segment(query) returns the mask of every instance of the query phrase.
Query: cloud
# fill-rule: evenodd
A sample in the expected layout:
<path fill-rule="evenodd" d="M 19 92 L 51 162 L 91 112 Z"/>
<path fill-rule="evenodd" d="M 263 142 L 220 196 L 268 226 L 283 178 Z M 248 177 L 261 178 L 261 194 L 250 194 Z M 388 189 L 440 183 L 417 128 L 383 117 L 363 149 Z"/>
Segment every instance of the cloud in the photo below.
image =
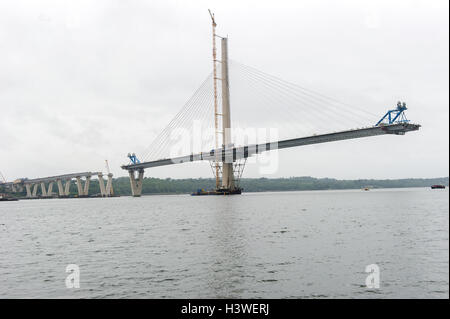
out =
<path fill-rule="evenodd" d="M 281 167 L 274 176 L 309 175 L 345 178 L 362 177 L 387 178 L 416 176 L 421 177 L 448 175 L 448 1 L 406 1 L 393 3 L 389 1 L 319 1 L 241 2 L 199 1 L 187 3 L 178 1 L 134 1 L 130 3 L 119 1 L 16 1 L 0 3 L 0 143 L 0 170 L 11 177 L 35 177 L 78 171 L 104 169 L 104 159 L 108 159 L 115 175 L 126 175 L 119 167 L 124 163 L 128 152 L 142 152 L 173 117 L 211 71 L 211 43 L 210 24 L 207 7 L 216 11 L 219 34 L 229 35 L 230 56 L 234 59 L 285 79 L 308 87 L 381 116 L 400 99 L 406 101 L 410 108 L 407 115 L 414 121 L 425 124 L 421 131 L 399 139 L 390 137 L 291 150 L 280 152 Z M 254 123 L 276 123 L 282 129 L 287 126 L 285 117 L 276 114 L 258 113 L 255 99 L 239 104 L 237 96 L 232 97 L 232 121 L 244 122 L 251 117 Z M 149 176 L 187 177 L 210 176 L 210 170 L 202 165 L 194 165 L 191 170 L 175 166 L 148 171 Z M 260 176 L 256 169 L 250 167 L 245 176 Z M 311 119 L 303 127 L 315 125 Z"/>

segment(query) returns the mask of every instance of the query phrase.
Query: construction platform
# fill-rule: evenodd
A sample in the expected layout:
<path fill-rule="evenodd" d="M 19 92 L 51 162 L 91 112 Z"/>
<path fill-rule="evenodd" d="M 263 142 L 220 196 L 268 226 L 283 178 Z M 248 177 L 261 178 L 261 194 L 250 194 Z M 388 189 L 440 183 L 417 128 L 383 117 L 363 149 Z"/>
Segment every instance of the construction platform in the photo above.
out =
<path fill-rule="evenodd" d="M 195 192 L 191 194 L 191 196 L 195 196 L 214 195 L 238 195 L 242 193 L 242 188 L 236 188 L 232 190 L 226 189 L 220 189 L 208 191 L 206 191 L 202 189 L 200 189 Z"/>

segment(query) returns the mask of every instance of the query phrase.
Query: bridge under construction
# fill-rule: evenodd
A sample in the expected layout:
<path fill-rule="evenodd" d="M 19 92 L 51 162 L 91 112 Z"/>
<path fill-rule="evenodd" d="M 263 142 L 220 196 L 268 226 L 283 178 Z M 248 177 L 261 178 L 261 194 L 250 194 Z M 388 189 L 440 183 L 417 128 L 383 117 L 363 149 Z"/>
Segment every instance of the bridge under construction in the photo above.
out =
<path fill-rule="evenodd" d="M 132 195 L 136 197 L 141 196 L 145 169 L 175 164 L 199 161 L 210 161 L 216 180 L 216 189 L 205 193 L 210 194 L 240 194 L 239 181 L 243 168 L 238 162 L 254 155 L 269 151 L 314 144 L 374 136 L 386 135 L 399 136 L 411 131 L 419 130 L 420 125 L 409 123 L 405 116 L 406 104 L 399 102 L 396 108 L 388 111 L 375 125 L 361 128 L 337 131 L 329 133 L 319 134 L 241 146 L 234 146 L 231 136 L 230 83 L 229 76 L 228 38 L 216 35 L 216 23 L 214 15 L 210 12 L 212 24 L 212 48 L 213 72 L 211 80 L 213 84 L 213 97 L 209 107 L 213 109 L 215 141 L 214 149 L 206 152 L 198 152 L 175 157 L 163 158 L 157 158 L 147 161 L 143 160 L 134 153 L 128 154 L 131 163 L 121 166 L 129 173 Z M 247 80 L 265 81 L 265 90 L 269 90 L 271 86 L 286 94 L 299 94 L 296 92 L 292 93 L 292 84 L 286 84 L 275 77 L 265 78 L 263 73 L 252 70 L 244 65 L 242 69 L 246 72 Z M 303 100 L 315 106 L 319 103 L 313 100 L 315 92 L 307 91 Z M 221 60 L 217 59 L 216 38 L 220 38 L 221 48 Z M 162 144 L 167 143 L 167 132 L 166 137 L 157 139 L 153 144 L 160 148 Z M 317 94 L 319 100 L 332 102 L 333 100 Z M 165 130 L 173 130 L 175 126 L 173 120 Z M 313 108 L 310 112 L 316 112 L 322 109 Z M 218 89 L 218 80 L 221 84 L 221 90 Z M 195 112 L 195 107 L 191 107 L 191 112 Z M 219 73 L 218 64 L 220 64 L 220 78 Z M 272 99 L 268 95 L 267 100 Z M 199 104 L 201 99 L 196 100 Z M 178 113 L 177 117 L 181 117 Z"/>
<path fill-rule="evenodd" d="M 363 107 L 351 106 L 324 95 L 229 59 L 228 48 L 228 38 L 216 34 L 217 25 L 214 15 L 210 12 L 212 27 L 212 72 L 169 124 L 142 154 L 128 153 L 129 163 L 120 166 L 129 173 L 132 196 L 139 197 L 142 193 L 145 169 L 176 164 L 200 161 L 209 161 L 215 178 L 215 189 L 208 191 L 197 191 L 196 195 L 212 194 L 217 195 L 241 194 L 239 183 L 247 158 L 266 152 L 301 146 L 383 135 L 400 136 L 420 128 L 419 124 L 410 123 L 405 114 L 407 108 L 405 102 L 399 102 L 382 117 L 377 114 L 366 121 L 368 110 Z M 112 175 L 106 160 L 108 174 L 106 186 L 101 172 L 85 172 L 31 179 L 24 178 L 11 182 L 0 182 L 0 186 L 16 191 L 26 191 L 26 198 L 68 197 L 72 180 L 76 182 L 78 197 L 88 197 L 91 177 L 98 176 L 101 197 L 114 196 Z M 238 144 L 232 136 L 230 79 L 233 74 L 235 81 L 246 85 L 243 101 L 235 114 L 239 115 L 252 105 L 257 105 L 257 110 L 246 115 L 245 121 L 251 119 L 256 115 L 268 117 L 269 125 L 276 122 L 275 116 L 282 115 L 288 118 L 279 124 L 284 130 L 293 127 L 295 132 L 288 137 Z M 173 156 L 166 153 L 173 145 L 171 135 L 176 129 L 192 125 L 196 116 L 200 122 L 211 123 L 214 137 L 212 144 L 199 150 L 186 152 Z M 237 91 L 238 85 L 233 85 L 233 104 L 239 104 Z M 218 38 L 220 42 L 220 60 L 217 53 L 216 42 Z M 346 124 L 338 129 L 332 127 L 340 121 Z M 357 128 L 348 128 L 357 126 L 364 117 L 364 122 Z M 319 132 L 318 126 L 325 128 Z M 234 71 L 230 73 L 230 65 Z"/>
<path fill-rule="evenodd" d="M 81 172 L 77 173 L 74 173 L 55 176 L 31 179 L 25 178 L 18 179 L 13 182 L 5 182 L 0 184 L 2 186 L 9 189 L 13 192 L 22 192 L 25 187 L 26 193 L 26 198 L 30 199 L 39 198 L 49 198 L 58 197 L 60 198 L 69 197 L 70 193 L 70 187 L 74 179 L 77 187 L 77 197 L 89 197 L 89 189 L 91 178 L 97 175 L 99 184 L 101 197 L 110 197 L 114 195 L 113 184 L 113 175 L 110 173 L 107 174 L 106 186 L 102 172 Z M 55 192 L 54 185 L 57 187 L 57 192 Z"/>

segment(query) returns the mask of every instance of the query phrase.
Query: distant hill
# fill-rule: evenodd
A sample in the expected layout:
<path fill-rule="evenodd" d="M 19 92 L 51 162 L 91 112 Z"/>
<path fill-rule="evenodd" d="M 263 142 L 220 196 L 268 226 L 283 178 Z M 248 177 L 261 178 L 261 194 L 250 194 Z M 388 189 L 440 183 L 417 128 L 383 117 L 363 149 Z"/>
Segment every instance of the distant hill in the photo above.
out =
<path fill-rule="evenodd" d="M 279 178 L 248 178 L 242 179 L 241 184 L 245 192 L 286 191 L 319 190 L 346 189 L 358 189 L 366 187 L 377 188 L 396 188 L 419 187 L 429 187 L 434 184 L 438 184 L 449 185 L 449 177 L 445 177 L 424 179 L 411 178 L 407 179 L 388 179 L 382 180 L 370 179 L 348 180 L 340 180 L 329 178 L 315 178 L 307 176 L 303 177 Z M 212 178 L 186 179 L 172 179 L 144 178 L 143 194 L 176 194 L 191 193 L 199 189 L 213 189 L 216 181 Z M 130 182 L 128 177 L 114 178 L 113 185 L 116 194 L 124 196 L 131 195 Z M 99 185 L 97 179 L 92 179 L 90 186 L 90 194 L 93 195 L 100 193 Z M 77 194 L 76 184 L 72 183 L 70 191 L 71 195 Z M 25 196 L 25 191 L 21 194 L 11 194 L 14 196 Z M 0 193 L 4 191 L 0 189 Z"/>

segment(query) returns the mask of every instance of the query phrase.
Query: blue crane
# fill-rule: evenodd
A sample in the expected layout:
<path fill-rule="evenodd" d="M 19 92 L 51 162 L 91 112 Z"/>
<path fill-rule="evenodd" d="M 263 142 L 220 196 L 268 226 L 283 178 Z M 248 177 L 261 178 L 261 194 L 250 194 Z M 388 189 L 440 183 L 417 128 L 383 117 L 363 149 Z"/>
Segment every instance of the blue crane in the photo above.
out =
<path fill-rule="evenodd" d="M 407 110 L 406 104 L 404 101 L 403 103 L 399 101 L 397 104 L 397 108 L 396 109 L 387 111 L 387 113 L 377 122 L 375 126 L 378 126 L 384 122 L 384 124 L 409 123 L 404 112 L 406 110 Z"/>
<path fill-rule="evenodd" d="M 140 162 L 140 161 L 137 157 L 135 153 L 130 154 L 129 152 L 127 156 L 133 164 L 139 164 Z"/>

